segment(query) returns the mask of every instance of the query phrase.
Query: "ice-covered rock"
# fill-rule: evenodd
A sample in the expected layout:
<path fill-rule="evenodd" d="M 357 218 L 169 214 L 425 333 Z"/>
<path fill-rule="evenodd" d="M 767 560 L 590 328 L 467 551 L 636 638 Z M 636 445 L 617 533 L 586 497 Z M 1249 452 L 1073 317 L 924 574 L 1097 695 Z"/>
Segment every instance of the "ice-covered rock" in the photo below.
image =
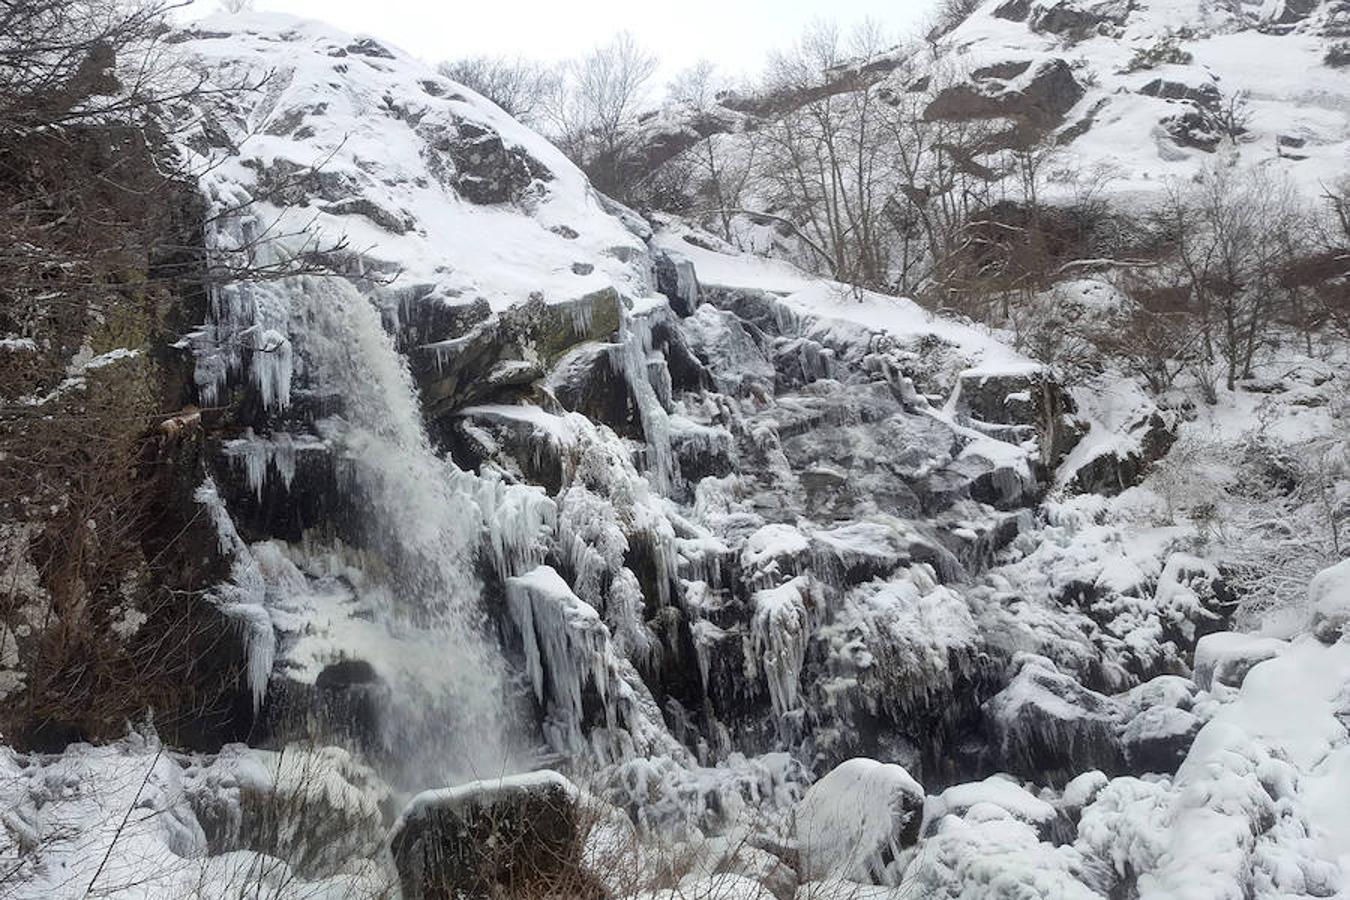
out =
<path fill-rule="evenodd" d="M 904 851 L 917 842 L 923 811 L 924 791 L 902 766 L 857 757 L 840 764 L 811 786 L 794 812 L 794 835 L 803 877 L 809 881 L 835 877 L 858 882 L 886 884 L 897 882 Z"/>
<path fill-rule="evenodd" d="M 1118 773 L 1124 762 L 1117 732 L 1121 711 L 1112 699 L 1085 688 L 1044 657 L 1025 656 L 1014 662 L 1018 672 L 1007 687 L 986 704 L 991 729 L 998 741 L 1000 763 L 1029 777 L 1034 776 L 1052 783 L 1091 768 Z"/>

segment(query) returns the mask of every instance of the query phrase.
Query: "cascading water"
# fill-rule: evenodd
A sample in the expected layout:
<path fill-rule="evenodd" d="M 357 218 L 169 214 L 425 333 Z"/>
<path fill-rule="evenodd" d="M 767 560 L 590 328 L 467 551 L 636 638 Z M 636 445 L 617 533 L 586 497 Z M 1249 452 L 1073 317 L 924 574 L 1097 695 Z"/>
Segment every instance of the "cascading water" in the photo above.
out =
<path fill-rule="evenodd" d="M 337 661 L 367 663 L 386 689 L 379 713 L 379 732 L 392 779 L 411 789 L 500 773 L 509 755 L 506 737 L 506 672 L 482 599 L 474 561 L 484 529 L 484 516 L 521 505 L 500 502 L 500 487 L 465 473 L 433 452 L 412 378 L 372 302 L 345 278 L 304 275 L 257 284 L 242 283 L 218 288 L 212 302 L 214 322 L 197 337 L 198 379 L 204 398 L 223 397 L 227 380 L 247 367 L 264 408 L 275 411 L 294 404 L 306 414 L 314 434 L 252 433 L 229 443 L 227 454 L 243 467 L 250 490 L 261 494 L 265 478 L 275 477 L 289 489 L 294 473 L 293 446 L 322 447 L 330 454 L 350 521 L 342 523 L 340 539 L 308 535 L 299 542 L 264 541 L 246 549 L 266 583 L 264 608 L 281 635 L 279 659 L 302 682 Z M 247 227 L 236 222 L 234 239 L 247 244 Z M 216 236 L 216 245 L 230 246 L 231 235 Z"/>
<path fill-rule="evenodd" d="M 341 397 L 341 412 L 316 421 L 316 430 L 330 445 L 338 462 L 340 483 L 360 512 L 359 528 L 364 579 L 373 582 L 382 607 L 370 611 L 384 631 L 376 634 L 372 662 L 391 685 L 394 702 L 386 726 L 390 743 L 418 744 L 399 748 L 405 763 L 415 756 L 440 779 L 497 770 L 504 758 L 504 674 L 500 654 L 488 635 L 490 626 L 480 601 L 481 587 L 474 573 L 474 557 L 482 531 L 482 514 L 475 500 L 475 480 L 434 453 L 426 434 L 410 373 L 381 324 L 379 312 L 346 279 L 305 277 L 295 284 L 305 330 L 295 337 L 306 381 Z M 438 765 L 435 757 L 449 750 L 451 756 Z"/>

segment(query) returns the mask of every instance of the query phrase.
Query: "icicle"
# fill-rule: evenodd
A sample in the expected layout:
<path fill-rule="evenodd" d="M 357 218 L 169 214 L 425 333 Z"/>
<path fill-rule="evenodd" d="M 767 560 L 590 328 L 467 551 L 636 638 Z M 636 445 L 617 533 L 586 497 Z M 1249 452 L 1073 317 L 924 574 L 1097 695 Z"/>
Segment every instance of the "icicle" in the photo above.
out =
<path fill-rule="evenodd" d="M 620 330 L 620 340 L 611 352 L 611 362 L 624 378 L 642 424 L 647 443 L 648 463 L 647 469 L 656 489 L 665 495 L 677 489 L 681 481 L 671 442 L 670 426 L 668 414 L 652 381 L 649 359 L 653 346 L 650 320 L 645 316 L 636 316 L 623 309 Z"/>
<path fill-rule="evenodd" d="M 243 466 L 246 482 L 257 498 L 261 501 L 269 470 L 274 471 L 286 490 L 290 490 L 297 468 L 298 456 L 301 451 L 323 449 L 325 445 L 309 436 L 303 436 L 298 440 L 290 433 L 278 432 L 266 437 L 255 435 L 251 428 L 246 428 L 242 437 L 226 442 L 222 449 L 236 464 Z"/>
<path fill-rule="evenodd" d="M 615 714 L 608 700 L 606 658 L 609 654 L 609 634 L 595 609 L 576 596 L 557 572 L 548 566 L 540 566 L 530 572 L 507 580 L 507 597 L 511 613 L 523 636 L 527 668 L 537 699 L 545 704 L 561 729 L 567 751 L 577 753 L 584 749 L 582 694 L 588 684 L 594 687 L 606 703 L 607 720 L 614 722 Z"/>
<path fill-rule="evenodd" d="M 585 337 L 590 335 L 593 320 L 594 300 L 590 294 L 578 299 L 571 304 L 572 324 L 575 335 L 579 337 Z"/>
<path fill-rule="evenodd" d="M 276 652 L 276 637 L 270 617 L 265 606 L 265 581 L 251 550 L 240 537 L 212 479 L 208 476 L 194 493 L 194 500 L 205 507 L 216 532 L 220 551 L 231 558 L 230 580 L 218 586 L 214 595 L 215 604 L 242 630 L 245 645 L 247 677 L 256 714 L 264 699 Z"/>
<path fill-rule="evenodd" d="M 494 476 L 479 480 L 479 502 L 486 523 L 487 535 L 498 574 L 504 580 L 542 565 L 548 548 L 548 543 L 556 527 L 557 507 L 541 488 L 531 486 L 507 485 Z"/>
<path fill-rule="evenodd" d="M 212 320 L 189 336 L 196 359 L 195 381 L 206 405 L 220 404 L 230 378 L 242 370 L 246 351 L 251 377 L 265 410 L 282 409 L 289 405 L 290 385 L 294 364 L 292 343 L 289 338 L 289 286 L 283 282 L 254 283 L 246 282 L 213 284 L 207 289 Z M 204 236 L 209 264 L 225 272 L 248 266 L 266 266 L 275 260 L 269 244 L 256 238 L 262 229 L 252 214 L 226 214 L 214 219 Z M 217 198 L 217 205 L 227 209 L 234 205 L 238 197 Z"/>
<path fill-rule="evenodd" d="M 655 638 L 644 623 L 644 598 L 636 575 L 628 567 L 620 569 L 611 584 L 605 609 L 607 622 L 612 634 L 616 652 L 630 660 L 650 663 L 656 650 Z"/>
<path fill-rule="evenodd" d="M 799 576 L 778 587 L 757 591 L 752 597 L 754 612 L 749 631 L 749 645 L 747 656 L 747 675 L 754 678 L 761 670 L 766 681 L 775 718 L 781 722 L 785 714 L 798 707 L 799 677 L 805 658 L 809 629 L 805 598 L 810 592 L 809 580 L 804 576 Z"/>

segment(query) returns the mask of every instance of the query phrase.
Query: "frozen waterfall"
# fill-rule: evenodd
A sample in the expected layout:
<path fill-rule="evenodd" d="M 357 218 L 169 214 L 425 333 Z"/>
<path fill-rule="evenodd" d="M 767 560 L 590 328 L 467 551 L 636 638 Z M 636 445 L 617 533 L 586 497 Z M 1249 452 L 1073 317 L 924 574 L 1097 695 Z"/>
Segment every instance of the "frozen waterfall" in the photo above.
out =
<path fill-rule="evenodd" d="M 330 454 L 347 519 L 321 536 L 308 533 L 300 541 L 262 540 L 253 547 L 265 584 L 248 613 L 251 628 L 260 620 L 278 629 L 277 660 L 297 682 L 313 682 L 328 665 L 350 661 L 369 665 L 385 693 L 379 707 L 379 740 L 398 777 L 410 788 L 499 773 L 507 758 L 504 662 L 482 602 L 475 561 L 488 514 L 502 519 L 501 486 L 484 483 L 435 453 L 427 436 L 415 384 L 374 303 L 345 278 L 304 275 L 259 283 L 218 286 L 212 296 L 213 321 L 193 337 L 198 361 L 197 380 L 208 403 L 228 403 L 230 383 L 251 382 L 269 416 L 267 425 L 230 442 L 227 455 L 242 468 L 250 492 L 261 498 L 266 478 L 277 478 L 276 490 L 289 490 L 295 471 L 292 447 L 320 448 Z M 248 229 L 235 221 L 217 246 L 246 239 Z M 231 614 L 243 615 L 234 601 Z"/>

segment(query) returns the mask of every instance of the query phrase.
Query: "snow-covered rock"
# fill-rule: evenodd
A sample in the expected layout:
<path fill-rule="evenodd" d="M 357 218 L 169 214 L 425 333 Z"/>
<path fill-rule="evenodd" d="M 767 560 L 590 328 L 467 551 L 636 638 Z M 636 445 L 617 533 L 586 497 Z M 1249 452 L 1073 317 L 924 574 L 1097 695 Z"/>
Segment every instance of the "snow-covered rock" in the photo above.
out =
<path fill-rule="evenodd" d="M 811 787 L 794 811 L 794 833 L 803 878 L 813 881 L 833 877 L 866 883 L 895 884 L 905 850 L 917 842 L 923 811 L 924 791 L 903 767 L 860 757 L 840 763 Z"/>
<path fill-rule="evenodd" d="M 1344 634 L 1346 627 L 1350 622 L 1350 560 L 1345 560 L 1317 574 L 1309 586 L 1309 596 L 1313 617 L 1313 629 L 1321 639 L 1331 641 Z"/>
<path fill-rule="evenodd" d="M 556 772 L 542 771 L 490 781 L 473 782 L 453 788 L 423 792 L 411 800 L 391 829 L 389 840 L 404 898 L 427 898 L 486 895 L 499 891 L 527 891 L 532 884 L 558 885 L 571 874 L 574 896 L 599 895 L 598 884 L 586 892 L 587 878 L 581 873 L 582 835 L 577 787 Z"/>

